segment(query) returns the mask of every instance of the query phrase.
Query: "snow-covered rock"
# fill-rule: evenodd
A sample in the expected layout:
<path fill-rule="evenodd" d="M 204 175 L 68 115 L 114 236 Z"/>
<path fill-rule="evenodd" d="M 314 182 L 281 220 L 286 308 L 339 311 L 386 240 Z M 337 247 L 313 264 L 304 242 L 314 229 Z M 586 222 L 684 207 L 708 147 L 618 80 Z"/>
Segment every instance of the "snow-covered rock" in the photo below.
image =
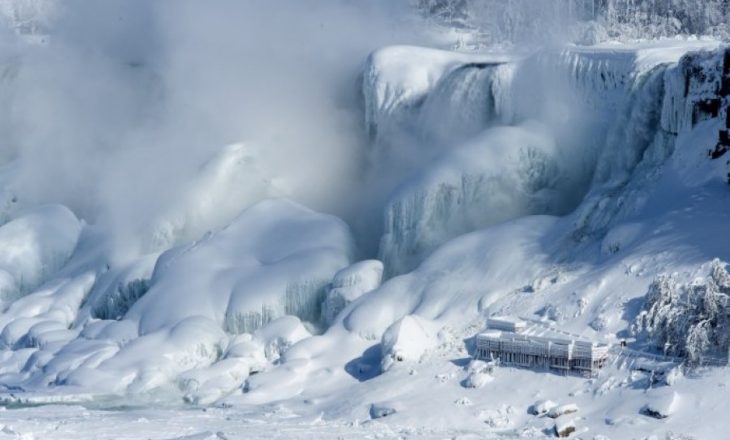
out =
<path fill-rule="evenodd" d="M 569 414 L 578 412 L 578 405 L 571 403 L 569 404 L 565 404 L 552 407 L 548 410 L 547 415 L 552 418 L 557 418 Z"/>
<path fill-rule="evenodd" d="M 401 409 L 401 405 L 396 402 L 383 401 L 371 404 L 369 412 L 371 419 L 377 419 L 390 416 L 397 413 Z"/>
<path fill-rule="evenodd" d="M 254 334 L 254 339 L 261 342 L 264 347 L 264 351 L 266 358 L 272 361 L 276 360 L 290 347 L 301 340 L 311 336 L 311 334 L 297 317 L 293 316 L 284 316 L 269 323 L 257 330 Z"/>
<path fill-rule="evenodd" d="M 542 415 L 546 415 L 552 410 L 558 406 L 557 403 L 547 399 L 542 399 L 535 402 L 530 408 L 530 412 L 535 415 L 541 416 Z"/>
<path fill-rule="evenodd" d="M 554 431 L 556 436 L 563 438 L 568 437 L 576 431 L 576 424 L 574 419 L 568 418 L 557 419 L 554 425 Z"/>
<path fill-rule="evenodd" d="M 147 242 L 143 243 L 143 248 L 149 252 L 168 248 L 174 245 L 196 239 L 208 231 L 212 225 L 227 225 L 244 209 L 266 198 L 278 196 L 278 192 L 271 179 L 259 165 L 259 152 L 250 145 L 237 143 L 229 145 L 223 148 L 204 163 L 195 179 L 191 180 L 186 188 L 182 188 L 166 209 L 153 220 L 151 225 L 141 225 L 148 228 Z"/>
<path fill-rule="evenodd" d="M 381 361 L 381 370 L 385 372 L 397 363 L 404 362 L 418 362 L 428 351 L 436 346 L 438 339 L 434 333 L 433 324 L 420 317 L 408 314 L 394 323 L 387 329 L 383 335 L 381 343 L 382 358 Z"/>
<path fill-rule="evenodd" d="M 322 307 L 322 318 L 325 324 L 331 324 L 342 310 L 352 302 L 364 294 L 373 290 L 380 286 L 382 280 L 384 269 L 383 263 L 378 260 L 364 260 L 356 263 L 338 272 L 335 276 L 328 291 Z"/>
<path fill-rule="evenodd" d="M 678 393 L 670 389 L 656 389 L 650 391 L 647 395 L 648 401 L 641 411 L 644 414 L 655 418 L 662 419 L 666 418 L 674 414 L 678 407 L 680 402 L 680 397 Z"/>

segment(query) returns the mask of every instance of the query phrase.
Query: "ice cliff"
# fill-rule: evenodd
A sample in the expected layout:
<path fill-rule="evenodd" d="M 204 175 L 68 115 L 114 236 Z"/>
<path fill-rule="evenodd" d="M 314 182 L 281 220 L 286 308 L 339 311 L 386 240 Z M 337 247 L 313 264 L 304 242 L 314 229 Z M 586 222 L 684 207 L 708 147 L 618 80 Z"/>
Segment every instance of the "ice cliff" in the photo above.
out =
<path fill-rule="evenodd" d="M 517 60 L 488 63 L 454 54 L 447 65 L 441 52 L 427 65 L 422 59 L 422 49 L 395 48 L 382 50 L 371 56 L 363 86 L 367 125 L 375 135 L 373 141 L 376 158 L 414 154 L 419 170 L 410 174 L 393 192 L 386 207 L 385 228 L 379 253 L 391 275 L 412 269 L 439 245 L 458 235 L 505 220 L 531 214 L 565 214 L 577 207 L 587 193 L 588 201 L 581 206 L 576 235 L 605 231 L 606 225 L 621 209 L 622 197 L 613 197 L 638 169 L 647 176 L 670 155 L 678 132 L 698 122 L 695 107 L 717 84 L 720 55 L 693 54 L 682 58 L 689 48 L 680 49 L 650 48 L 637 49 L 619 48 L 544 50 Z M 712 48 L 714 43 L 696 43 L 695 49 Z M 391 72 L 397 65 L 399 75 Z"/>

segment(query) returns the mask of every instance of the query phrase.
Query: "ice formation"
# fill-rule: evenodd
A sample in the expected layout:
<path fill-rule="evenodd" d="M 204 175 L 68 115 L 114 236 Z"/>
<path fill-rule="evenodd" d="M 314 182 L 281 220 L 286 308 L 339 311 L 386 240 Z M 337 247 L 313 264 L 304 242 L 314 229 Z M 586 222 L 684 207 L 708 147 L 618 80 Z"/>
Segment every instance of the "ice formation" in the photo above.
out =
<path fill-rule="evenodd" d="M 383 263 L 378 260 L 364 260 L 356 263 L 336 273 L 332 282 L 327 291 L 326 297 L 322 306 L 322 320 L 328 325 L 333 323 L 340 312 L 344 310 L 347 306 L 362 295 L 379 287 L 381 283 L 384 270 Z"/>
<path fill-rule="evenodd" d="M 719 54 L 684 56 L 684 50 L 571 49 L 542 51 L 519 60 L 480 61 L 453 56 L 447 69 L 441 54 L 431 56 L 430 65 L 419 58 L 424 55 L 419 49 L 400 47 L 377 52 L 370 60 L 364 85 L 366 122 L 377 135 L 373 144 L 390 152 L 419 150 L 420 171 L 401 184 L 388 203 L 380 252 L 390 275 L 410 271 L 438 245 L 460 234 L 515 217 L 530 214 L 564 214 L 575 208 L 588 192 L 576 222 L 576 236 L 605 233 L 609 221 L 630 209 L 615 195 L 625 190 L 634 172 L 650 180 L 653 170 L 670 156 L 677 133 L 697 122 L 696 103 L 708 97 L 719 83 Z M 420 133 L 418 142 L 403 136 L 403 132 Z M 696 44 L 698 49 L 715 47 L 710 42 Z M 506 123 L 524 128 L 492 128 Z"/>
<path fill-rule="evenodd" d="M 64 266 L 73 253 L 80 236 L 82 224 L 68 208 L 58 205 L 41 207 L 25 214 L 5 224 L 0 227 L 0 246 L 3 250 L 0 256 L 0 299 L 6 306 L 19 297 L 37 287 L 56 271 Z"/>
<path fill-rule="evenodd" d="M 178 247 L 164 253 L 157 262 L 151 281 L 151 288 L 129 311 L 125 318 L 139 321 L 141 333 L 145 333 L 167 327 L 192 316 L 204 316 L 232 333 L 252 332 L 272 320 L 285 315 L 294 315 L 314 323 L 319 321 L 326 287 L 336 272 L 349 264 L 353 249 L 352 241 L 348 227 L 338 219 L 316 213 L 282 198 L 261 202 L 247 209 L 225 228 L 191 244 Z"/>

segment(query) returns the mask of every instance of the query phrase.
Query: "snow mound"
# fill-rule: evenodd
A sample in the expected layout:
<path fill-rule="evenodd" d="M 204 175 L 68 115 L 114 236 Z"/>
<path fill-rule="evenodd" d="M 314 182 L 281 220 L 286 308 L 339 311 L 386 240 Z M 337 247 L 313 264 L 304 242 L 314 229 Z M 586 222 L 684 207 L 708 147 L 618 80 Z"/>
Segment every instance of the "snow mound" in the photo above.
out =
<path fill-rule="evenodd" d="M 412 315 L 407 315 L 395 322 L 387 329 L 383 335 L 381 343 L 382 358 L 381 361 L 381 369 L 383 372 L 387 371 L 397 363 L 404 362 L 418 362 L 428 351 L 436 346 L 438 339 L 433 329 L 433 324 L 420 317 Z"/>
<path fill-rule="evenodd" d="M 285 199 L 274 199 L 261 202 L 246 210 L 228 226 L 189 245 L 178 247 L 164 253 L 157 262 L 149 290 L 127 313 L 126 318 L 139 321 L 142 334 L 169 327 L 191 316 L 203 316 L 217 323 L 228 332 L 235 333 L 251 332 L 284 315 L 295 315 L 306 321 L 319 322 L 326 287 L 336 272 L 349 265 L 353 249 L 349 228 L 337 218 L 319 214 Z"/>
<path fill-rule="evenodd" d="M 470 362 L 467 368 L 467 376 L 464 382 L 464 386 L 468 388 L 480 388 L 490 382 L 494 379 L 492 375 L 493 366 L 484 361 L 473 359 Z"/>
<path fill-rule="evenodd" d="M 60 205 L 48 205 L 29 212 L 7 223 L 0 227 L 0 285 L 0 299 L 5 305 L 43 283 L 55 272 L 64 266 L 73 253 L 80 236 L 82 224 L 70 210 Z"/>
<path fill-rule="evenodd" d="M 382 280 L 384 269 L 383 263 L 378 260 L 364 260 L 356 263 L 338 272 L 335 276 L 327 293 L 322 312 L 323 313 L 322 320 L 328 325 L 332 323 L 340 312 L 351 303 L 362 295 L 379 287 Z"/>

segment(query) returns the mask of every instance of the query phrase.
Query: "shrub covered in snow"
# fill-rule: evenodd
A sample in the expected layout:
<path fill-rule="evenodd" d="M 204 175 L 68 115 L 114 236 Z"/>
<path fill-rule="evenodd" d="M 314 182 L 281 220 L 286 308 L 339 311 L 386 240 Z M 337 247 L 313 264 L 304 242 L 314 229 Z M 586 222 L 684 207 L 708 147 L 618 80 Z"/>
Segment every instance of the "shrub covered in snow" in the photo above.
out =
<path fill-rule="evenodd" d="M 723 263 L 716 259 L 709 264 L 709 273 L 705 278 L 686 284 L 681 283 L 676 276 L 659 276 L 650 286 L 645 300 L 644 309 L 636 319 L 633 329 L 635 334 L 644 336 L 665 352 L 674 355 L 685 356 L 690 364 L 702 363 L 703 359 L 726 358 L 730 345 L 730 305 L 728 301 L 730 293 L 730 277 Z"/>

